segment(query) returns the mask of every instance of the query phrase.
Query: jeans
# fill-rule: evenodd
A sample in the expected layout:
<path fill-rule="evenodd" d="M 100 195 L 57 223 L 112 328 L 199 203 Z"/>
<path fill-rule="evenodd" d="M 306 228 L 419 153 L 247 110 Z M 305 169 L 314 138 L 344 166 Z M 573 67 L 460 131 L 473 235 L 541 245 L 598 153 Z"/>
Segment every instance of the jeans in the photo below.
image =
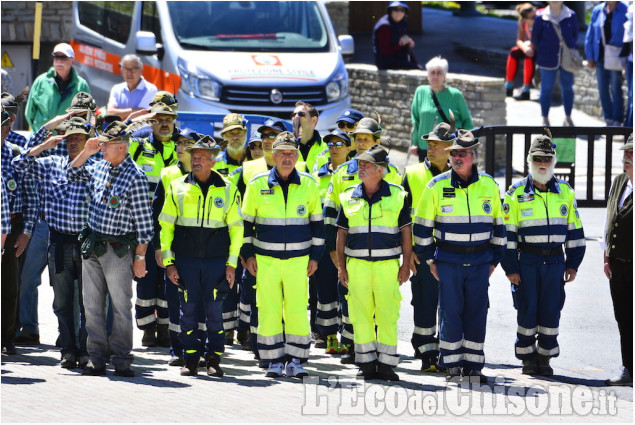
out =
<path fill-rule="evenodd" d="M 627 103 L 626 114 L 624 124 L 625 127 L 633 127 L 633 61 L 628 61 L 626 71 L 627 93 Z"/>
<path fill-rule="evenodd" d="M 87 356 L 86 343 L 87 336 L 85 326 L 85 314 L 82 296 L 82 266 L 79 246 L 70 244 L 60 246 L 64 251 L 64 269 L 58 273 L 55 263 L 55 255 L 59 244 L 51 244 L 49 247 L 48 260 L 50 280 L 54 293 L 53 310 L 58 319 L 62 357 L 69 353 L 77 358 L 81 356 Z M 75 310 L 79 310 L 79 342 L 77 338 L 75 324 Z M 78 282 L 77 301 L 76 299 L 75 282 L 76 278 Z"/>
<path fill-rule="evenodd" d="M 603 61 L 601 60 L 596 63 L 596 76 L 600 101 L 602 107 L 605 120 L 611 120 L 622 124 L 624 117 L 624 106 L 621 79 L 621 71 L 617 70 L 606 70 L 603 65 Z"/>
<path fill-rule="evenodd" d="M 38 317 L 38 288 L 41 283 L 41 275 L 47 264 L 47 255 L 49 232 L 47 223 L 43 220 L 39 220 L 34 229 L 25 253 L 21 270 L 19 289 L 19 323 L 21 327 L 21 333 L 39 334 Z"/>
<path fill-rule="evenodd" d="M 113 327 L 110 339 L 110 346 L 113 354 L 112 362 L 116 369 L 124 369 L 130 366 L 133 360 L 131 352 L 133 343 L 132 290 L 133 272 L 132 268 L 133 256 L 131 250 L 122 259 L 116 255 L 111 246 L 107 244 L 105 253 L 99 257 L 94 254 L 87 259 L 82 260 L 83 298 L 86 315 L 87 347 L 90 359 L 97 368 L 105 366 L 108 359 L 108 339 L 106 335 L 106 322 L 105 307 L 106 293 L 109 293 L 113 312 Z"/>
<path fill-rule="evenodd" d="M 548 117 L 550 106 L 551 108 L 551 97 L 557 74 L 560 73 L 560 84 L 562 92 L 562 100 L 566 116 L 570 116 L 572 111 L 574 95 L 573 90 L 574 74 L 570 72 L 566 71 L 562 68 L 551 70 L 540 68 L 541 76 L 540 99 L 541 112 L 543 117 Z"/>

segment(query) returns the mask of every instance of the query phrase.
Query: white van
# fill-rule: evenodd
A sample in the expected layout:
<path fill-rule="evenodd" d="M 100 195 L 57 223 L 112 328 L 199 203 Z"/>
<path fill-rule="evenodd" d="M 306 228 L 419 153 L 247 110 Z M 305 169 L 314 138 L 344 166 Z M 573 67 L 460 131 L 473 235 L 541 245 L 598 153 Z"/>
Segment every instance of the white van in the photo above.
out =
<path fill-rule="evenodd" d="M 342 55 L 352 55 L 354 47 L 352 36 L 336 37 L 325 7 L 321 2 L 304 1 L 77 1 L 73 5 L 72 44 L 76 53 L 76 70 L 88 81 L 98 105 L 106 105 L 111 86 L 123 81 L 120 72 L 119 61 L 126 53 L 135 53 L 142 57 L 144 77 L 159 88 L 176 94 L 180 110 L 192 112 L 262 114 L 288 119 L 296 101 L 303 100 L 315 106 L 320 115 L 317 129 L 322 132 L 334 128 L 338 115 L 350 105 L 348 78 Z"/>

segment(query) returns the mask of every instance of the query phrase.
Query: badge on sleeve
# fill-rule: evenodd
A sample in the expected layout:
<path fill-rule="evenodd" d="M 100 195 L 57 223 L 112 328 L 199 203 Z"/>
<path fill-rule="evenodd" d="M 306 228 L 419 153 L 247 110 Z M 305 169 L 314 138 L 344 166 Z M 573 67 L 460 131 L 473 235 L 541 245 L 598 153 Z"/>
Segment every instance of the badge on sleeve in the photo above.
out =
<path fill-rule="evenodd" d="M 303 205 L 299 205 L 297 208 L 297 214 L 300 216 L 304 216 L 306 213 L 306 207 Z"/>
<path fill-rule="evenodd" d="M 224 200 L 220 197 L 216 197 L 214 200 L 214 205 L 218 208 L 222 208 L 224 205 Z"/>
<path fill-rule="evenodd" d="M 491 202 L 485 201 L 483 204 L 482 208 L 483 210 L 486 214 L 490 214 L 492 211 L 492 207 L 490 203 Z"/>
<path fill-rule="evenodd" d="M 566 204 L 562 204 L 560 208 L 560 213 L 563 217 L 567 216 L 568 212 L 568 208 Z"/>
<path fill-rule="evenodd" d="M 329 194 L 333 192 L 333 187 L 332 183 L 329 183 L 328 190 L 327 188 L 327 193 L 329 193 Z"/>
<path fill-rule="evenodd" d="M 120 205 L 120 198 L 115 195 L 114 195 L 109 198 L 108 204 L 110 208 L 118 208 Z"/>
<path fill-rule="evenodd" d="M 17 189 L 17 185 L 16 181 L 12 178 L 7 181 L 6 185 L 9 191 L 14 191 Z"/>
<path fill-rule="evenodd" d="M 509 213 L 510 209 L 510 207 L 508 203 L 504 203 L 502 208 L 504 213 L 507 214 Z"/>

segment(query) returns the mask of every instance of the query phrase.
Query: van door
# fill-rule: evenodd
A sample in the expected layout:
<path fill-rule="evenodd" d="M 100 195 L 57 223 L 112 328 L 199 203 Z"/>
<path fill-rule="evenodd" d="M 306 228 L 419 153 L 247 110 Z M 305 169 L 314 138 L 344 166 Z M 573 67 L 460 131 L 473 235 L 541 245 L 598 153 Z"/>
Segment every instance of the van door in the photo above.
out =
<path fill-rule="evenodd" d="M 140 7 L 133 1 L 76 1 L 74 5 L 74 18 L 71 43 L 75 51 L 75 63 L 76 69 L 81 76 L 86 79 L 91 89 L 91 93 L 99 106 L 107 105 L 110 91 L 113 85 L 123 82 L 121 75 L 119 63 L 122 56 L 128 51 L 128 43 L 133 41 L 130 36 L 135 34 L 139 26 L 135 19 L 135 8 Z"/>

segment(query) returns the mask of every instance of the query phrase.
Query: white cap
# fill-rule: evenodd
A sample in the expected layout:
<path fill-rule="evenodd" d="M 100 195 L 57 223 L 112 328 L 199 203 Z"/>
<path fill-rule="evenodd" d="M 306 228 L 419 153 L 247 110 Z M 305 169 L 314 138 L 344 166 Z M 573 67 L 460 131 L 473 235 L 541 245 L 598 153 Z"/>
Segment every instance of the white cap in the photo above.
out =
<path fill-rule="evenodd" d="M 75 58 L 74 50 L 73 49 L 70 44 L 66 43 L 61 43 L 57 45 L 56 45 L 53 51 L 53 54 L 57 53 L 61 53 L 65 55 L 66 57 Z"/>

